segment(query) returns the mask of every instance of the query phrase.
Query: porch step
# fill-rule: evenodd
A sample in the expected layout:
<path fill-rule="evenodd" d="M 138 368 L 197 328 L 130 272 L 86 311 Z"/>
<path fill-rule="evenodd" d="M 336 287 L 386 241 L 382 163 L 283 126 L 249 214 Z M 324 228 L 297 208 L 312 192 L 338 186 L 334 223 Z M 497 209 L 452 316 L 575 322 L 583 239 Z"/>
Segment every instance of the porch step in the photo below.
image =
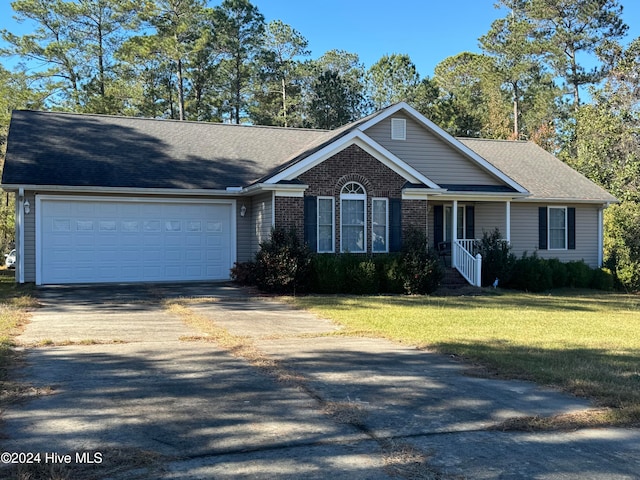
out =
<path fill-rule="evenodd" d="M 444 268 L 444 276 L 440 284 L 440 288 L 461 288 L 470 285 L 461 274 L 454 268 Z"/>

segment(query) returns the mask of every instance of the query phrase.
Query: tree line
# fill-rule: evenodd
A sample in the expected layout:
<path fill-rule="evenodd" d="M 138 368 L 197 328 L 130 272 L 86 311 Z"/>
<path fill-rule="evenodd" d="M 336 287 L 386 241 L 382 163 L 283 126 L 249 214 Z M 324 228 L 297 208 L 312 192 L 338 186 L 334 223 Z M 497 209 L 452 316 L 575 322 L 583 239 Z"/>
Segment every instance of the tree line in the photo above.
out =
<path fill-rule="evenodd" d="M 421 75 L 408 55 L 400 53 L 385 55 L 367 69 L 355 53 L 333 50 L 312 59 L 308 42 L 302 33 L 278 19 L 267 23 L 258 6 L 249 0 L 224 0 L 215 5 L 205 0 L 15 0 L 11 3 L 16 19 L 34 24 L 34 31 L 20 36 L 4 29 L 1 33 L 5 45 L 0 54 L 22 61 L 10 71 L 0 65 L 0 142 L 4 143 L 10 112 L 14 108 L 31 108 L 189 120 L 332 129 L 398 101 L 406 101 L 454 136 L 534 141 L 616 195 L 623 203 L 609 213 L 608 232 L 610 258 L 631 257 L 632 282 L 640 289 L 640 240 L 631 240 L 640 230 L 640 143 L 640 39 L 629 40 L 619 0 L 497 0 L 495 5 L 503 13 L 478 40 L 482 53 L 463 52 L 440 61 L 431 77 Z"/>

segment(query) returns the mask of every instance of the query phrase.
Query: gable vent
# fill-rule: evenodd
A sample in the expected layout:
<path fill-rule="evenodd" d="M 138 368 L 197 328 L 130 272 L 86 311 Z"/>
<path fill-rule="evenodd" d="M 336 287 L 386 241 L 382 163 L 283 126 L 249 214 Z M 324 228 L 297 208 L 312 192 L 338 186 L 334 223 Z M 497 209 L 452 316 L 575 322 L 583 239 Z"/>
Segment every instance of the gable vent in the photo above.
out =
<path fill-rule="evenodd" d="M 406 140 L 406 119 L 391 118 L 391 140 Z"/>

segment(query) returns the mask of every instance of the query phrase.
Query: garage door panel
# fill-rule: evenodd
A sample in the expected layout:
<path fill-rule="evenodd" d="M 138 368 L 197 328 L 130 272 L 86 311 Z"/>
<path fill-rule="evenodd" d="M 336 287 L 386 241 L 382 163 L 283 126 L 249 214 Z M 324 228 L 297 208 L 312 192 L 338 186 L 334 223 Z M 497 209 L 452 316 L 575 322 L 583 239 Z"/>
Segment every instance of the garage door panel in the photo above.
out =
<path fill-rule="evenodd" d="M 146 202 L 140 199 L 120 201 L 113 200 L 67 199 L 42 198 L 38 212 L 41 227 L 38 265 L 41 283 L 61 283 L 228 279 L 233 260 L 232 208 L 230 203 L 202 203 L 174 201 L 160 202 Z"/>
<path fill-rule="evenodd" d="M 170 248 L 171 247 L 182 247 L 184 243 L 184 237 L 183 235 L 169 234 L 165 236 L 165 246 Z"/>

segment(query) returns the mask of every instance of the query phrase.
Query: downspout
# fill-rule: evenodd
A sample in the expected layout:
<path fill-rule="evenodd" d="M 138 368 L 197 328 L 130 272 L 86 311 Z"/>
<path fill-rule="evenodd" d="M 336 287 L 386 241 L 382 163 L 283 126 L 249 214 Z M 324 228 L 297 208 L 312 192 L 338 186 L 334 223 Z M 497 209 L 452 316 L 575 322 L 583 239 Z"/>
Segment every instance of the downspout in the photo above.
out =
<path fill-rule="evenodd" d="M 603 267 L 603 252 L 604 234 L 603 217 L 604 207 L 600 207 L 598 210 L 598 258 L 597 263 L 598 261 L 598 267 Z"/>
<path fill-rule="evenodd" d="M 511 202 L 507 200 L 506 205 L 506 237 L 505 239 L 509 245 L 511 242 L 511 220 L 510 222 L 511 216 Z"/>
<path fill-rule="evenodd" d="M 24 284 L 24 188 L 20 187 L 18 193 L 18 198 L 16 204 L 16 236 L 17 243 L 16 247 L 17 257 L 17 266 L 15 279 L 17 283 Z"/>
<path fill-rule="evenodd" d="M 276 205 L 275 207 L 276 199 L 276 194 L 274 190 L 270 193 L 272 194 L 271 209 L 271 225 L 272 229 L 276 228 Z"/>

